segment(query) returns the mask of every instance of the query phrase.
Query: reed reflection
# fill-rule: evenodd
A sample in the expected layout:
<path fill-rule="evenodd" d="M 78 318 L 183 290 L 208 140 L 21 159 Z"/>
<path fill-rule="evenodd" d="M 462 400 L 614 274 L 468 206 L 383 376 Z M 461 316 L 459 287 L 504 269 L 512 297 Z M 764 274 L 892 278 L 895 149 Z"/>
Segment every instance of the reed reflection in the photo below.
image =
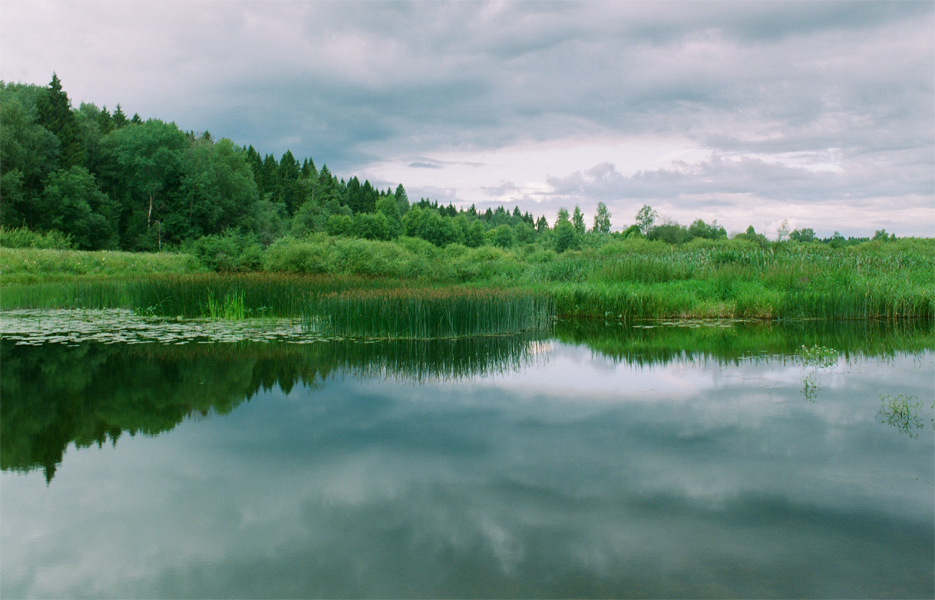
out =
<path fill-rule="evenodd" d="M 261 391 L 277 387 L 288 393 L 297 385 L 312 389 L 332 377 L 388 378 L 419 382 L 434 380 L 458 380 L 510 372 L 545 359 L 538 337 L 522 335 L 422 341 L 404 340 L 373 343 L 332 341 L 307 344 L 267 343 L 195 344 L 102 344 L 98 343 L 18 345 L 8 340 L 0 340 L 0 359 L 4 365 L 0 377 L 0 459 L 3 469 L 27 472 L 41 468 L 50 482 L 69 442 L 81 447 L 115 443 L 123 433 L 154 435 L 170 430 L 187 418 L 198 418 L 213 414 L 226 414 Z"/>

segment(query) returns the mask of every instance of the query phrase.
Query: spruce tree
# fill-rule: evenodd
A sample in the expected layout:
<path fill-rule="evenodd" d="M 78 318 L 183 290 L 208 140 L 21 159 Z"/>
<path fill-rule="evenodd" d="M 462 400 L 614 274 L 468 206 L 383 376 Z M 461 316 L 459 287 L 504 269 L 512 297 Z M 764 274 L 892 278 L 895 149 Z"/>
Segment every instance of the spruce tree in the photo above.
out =
<path fill-rule="evenodd" d="M 63 168 L 69 168 L 75 166 L 84 166 L 85 158 L 84 151 L 77 119 L 71 109 L 71 103 L 66 93 L 62 90 L 62 86 L 57 74 L 53 73 L 52 79 L 48 87 L 38 99 L 37 105 L 39 123 L 59 138 L 60 146 L 60 155 Z"/>

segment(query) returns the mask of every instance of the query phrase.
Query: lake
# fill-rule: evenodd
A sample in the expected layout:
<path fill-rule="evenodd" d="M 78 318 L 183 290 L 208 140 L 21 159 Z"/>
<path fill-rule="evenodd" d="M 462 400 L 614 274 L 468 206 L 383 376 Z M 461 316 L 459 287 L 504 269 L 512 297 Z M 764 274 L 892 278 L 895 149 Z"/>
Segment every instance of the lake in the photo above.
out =
<path fill-rule="evenodd" d="M 0 596 L 5 597 L 274 597 L 371 597 L 906 598 L 935 596 L 935 332 L 931 323 L 646 323 L 558 322 L 552 334 L 418 342 L 326 340 L 309 336 L 293 321 L 261 321 L 236 324 L 142 319 L 124 311 L 10 311 L 0 318 L 0 427 Z"/>

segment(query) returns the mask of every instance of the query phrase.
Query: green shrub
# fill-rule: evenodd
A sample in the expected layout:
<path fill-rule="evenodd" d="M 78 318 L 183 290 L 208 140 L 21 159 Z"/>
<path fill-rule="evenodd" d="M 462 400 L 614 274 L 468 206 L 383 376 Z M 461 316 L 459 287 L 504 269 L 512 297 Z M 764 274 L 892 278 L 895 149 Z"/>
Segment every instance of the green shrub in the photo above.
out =
<path fill-rule="evenodd" d="M 218 272 L 239 272 L 254 271 L 262 268 L 263 260 L 263 251 L 254 234 L 245 235 L 235 231 L 229 230 L 222 235 L 208 235 L 196 240 L 191 244 L 190 251 L 205 267 Z"/>
<path fill-rule="evenodd" d="M 0 226 L 0 247 L 17 248 L 60 249 L 71 249 L 75 247 L 71 235 L 66 235 L 56 230 L 51 230 L 43 233 L 32 231 L 24 227 L 10 229 Z"/>
<path fill-rule="evenodd" d="M 301 240 L 288 236 L 276 240 L 267 250 L 265 257 L 265 268 L 269 271 L 276 271 L 296 273 L 319 274 L 327 273 L 330 259 L 330 251 L 327 236 L 317 234 Z"/>

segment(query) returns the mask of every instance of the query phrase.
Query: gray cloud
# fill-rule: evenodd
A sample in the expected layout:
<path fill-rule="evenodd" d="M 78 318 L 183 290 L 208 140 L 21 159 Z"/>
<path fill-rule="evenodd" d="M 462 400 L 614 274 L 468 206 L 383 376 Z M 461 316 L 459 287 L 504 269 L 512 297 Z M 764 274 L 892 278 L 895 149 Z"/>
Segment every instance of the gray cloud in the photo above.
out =
<path fill-rule="evenodd" d="M 204 129 L 279 156 L 287 149 L 349 176 L 393 157 L 426 157 L 404 163 L 431 164 L 447 152 L 471 153 L 527 144 L 653 136 L 682 138 L 732 162 L 675 165 L 629 177 L 629 194 L 652 188 L 664 198 L 678 198 L 672 185 L 685 183 L 697 193 L 735 194 L 752 187 L 775 201 L 917 196 L 934 201 L 932 146 L 935 142 L 935 46 L 932 3 L 916 2 L 418 3 L 187 3 L 7 2 L 0 28 L 1 78 L 46 83 L 55 69 L 73 98 L 174 121 L 186 129 Z M 837 173 L 808 171 L 802 162 L 832 159 Z M 577 187 L 584 203 L 586 190 L 610 192 L 612 181 L 593 181 Z M 554 176 L 568 180 L 574 167 Z"/>

